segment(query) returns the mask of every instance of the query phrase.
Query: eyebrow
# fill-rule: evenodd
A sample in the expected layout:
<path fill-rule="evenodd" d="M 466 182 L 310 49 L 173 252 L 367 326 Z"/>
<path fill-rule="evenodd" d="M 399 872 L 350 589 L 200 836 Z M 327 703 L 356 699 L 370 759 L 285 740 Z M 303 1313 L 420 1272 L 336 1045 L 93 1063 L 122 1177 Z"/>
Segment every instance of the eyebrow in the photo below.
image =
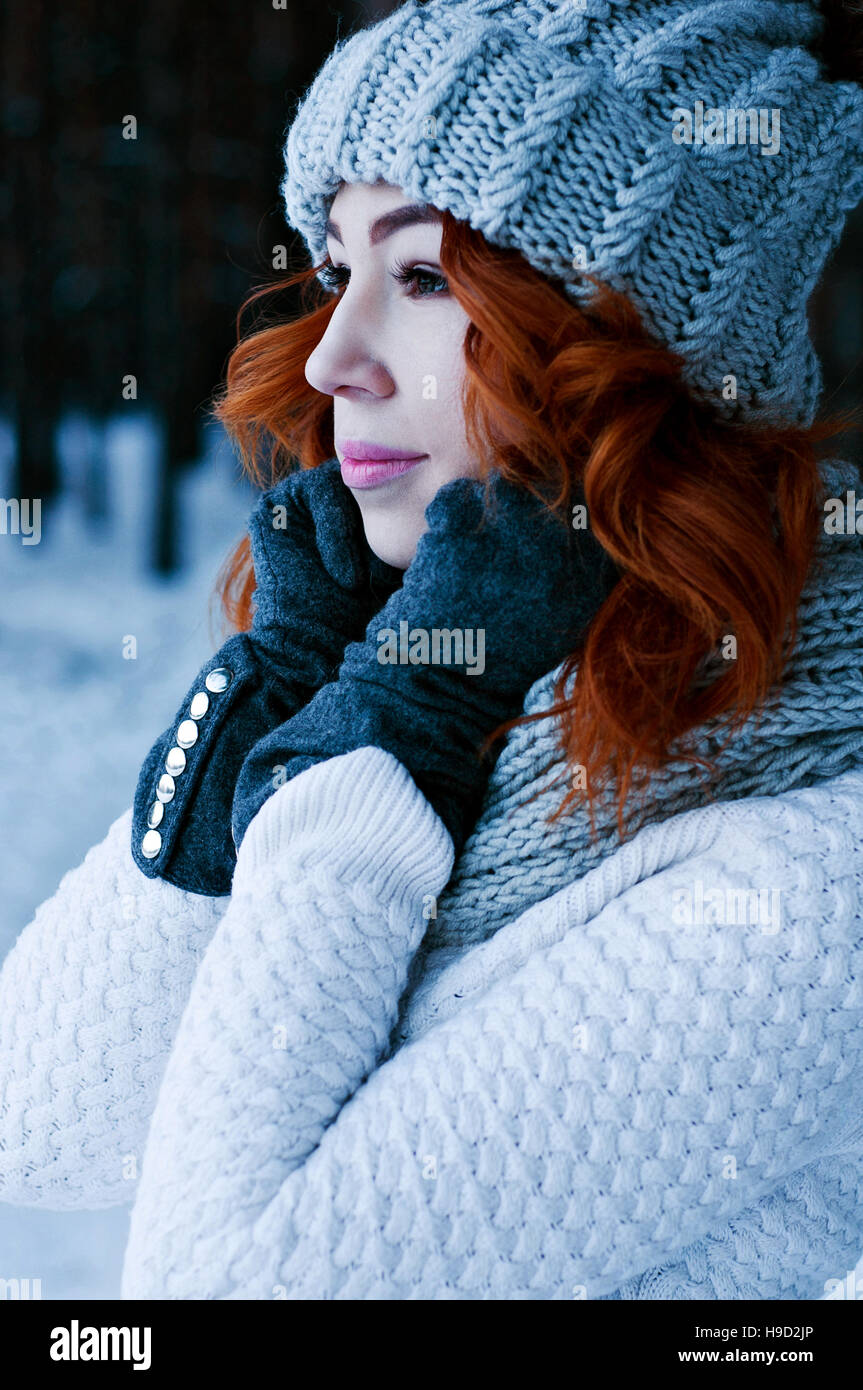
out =
<path fill-rule="evenodd" d="M 369 230 L 369 244 L 373 245 L 381 241 L 403 227 L 421 223 L 440 222 L 441 214 L 439 210 L 428 204 L 409 204 L 384 214 L 373 222 Z M 325 228 L 326 234 L 333 237 L 339 244 L 343 244 L 339 228 L 332 220 L 328 218 Z"/>

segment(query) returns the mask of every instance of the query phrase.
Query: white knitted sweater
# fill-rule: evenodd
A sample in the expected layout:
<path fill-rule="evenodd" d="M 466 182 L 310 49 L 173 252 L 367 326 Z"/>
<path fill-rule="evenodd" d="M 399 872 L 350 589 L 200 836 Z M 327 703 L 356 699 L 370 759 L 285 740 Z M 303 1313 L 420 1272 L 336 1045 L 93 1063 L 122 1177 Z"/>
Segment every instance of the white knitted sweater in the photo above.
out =
<path fill-rule="evenodd" d="M 863 1246 L 863 772 L 853 772 L 805 790 L 710 805 L 645 829 L 589 872 L 464 953 L 430 964 L 411 998 L 409 1041 L 385 1056 L 411 960 L 453 864 L 449 835 L 400 763 L 372 747 L 315 766 L 278 789 L 254 820 L 241 846 L 231 898 L 209 900 L 143 877 L 130 859 L 128 812 L 38 911 L 0 971 L 0 1198 L 45 1206 L 103 1205 L 136 1197 L 122 1285 L 124 1297 L 412 1299 L 815 1298 L 857 1263 Z M 749 925 L 732 890 L 759 890 L 765 916 Z"/>

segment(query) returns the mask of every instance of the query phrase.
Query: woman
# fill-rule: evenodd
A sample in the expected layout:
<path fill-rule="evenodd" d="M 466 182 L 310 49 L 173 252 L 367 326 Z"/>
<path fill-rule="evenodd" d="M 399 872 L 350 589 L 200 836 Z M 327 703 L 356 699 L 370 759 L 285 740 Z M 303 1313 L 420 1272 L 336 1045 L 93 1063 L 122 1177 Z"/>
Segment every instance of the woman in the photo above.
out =
<path fill-rule="evenodd" d="M 844 69 L 825 67 L 821 17 L 815 4 L 433 2 L 409 5 L 338 47 L 315 81 L 287 135 L 285 205 L 311 251 L 315 307 L 296 323 L 266 326 L 236 347 L 218 411 L 264 491 L 222 590 L 237 631 L 203 669 L 143 767 L 133 807 L 40 909 L 2 968 L 0 1168 L 5 1199 L 59 1207 L 135 1200 L 122 1286 L 125 1298 L 815 1298 L 863 1251 L 863 718 L 863 549 L 853 519 L 860 473 L 815 451 L 839 426 L 815 422 L 821 379 L 806 331 L 806 300 L 863 187 L 863 92 Z M 740 104 L 782 112 L 778 150 L 673 138 L 700 100 Z"/>

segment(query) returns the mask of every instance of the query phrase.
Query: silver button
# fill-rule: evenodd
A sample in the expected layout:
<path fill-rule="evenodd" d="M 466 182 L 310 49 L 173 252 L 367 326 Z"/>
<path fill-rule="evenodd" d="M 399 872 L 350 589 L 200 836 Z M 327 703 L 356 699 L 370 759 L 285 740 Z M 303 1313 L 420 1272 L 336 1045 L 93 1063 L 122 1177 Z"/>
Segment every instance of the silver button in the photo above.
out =
<path fill-rule="evenodd" d="M 221 667 L 215 669 L 208 674 L 205 679 L 205 684 L 208 690 L 215 693 L 220 693 L 226 689 L 232 678 L 232 672 L 227 667 Z"/>
<path fill-rule="evenodd" d="M 190 705 L 190 714 L 193 719 L 198 720 L 202 718 L 206 713 L 209 707 L 209 698 L 205 692 L 199 691 L 194 696 Z"/>
<path fill-rule="evenodd" d="M 159 826 L 163 818 L 164 812 L 164 805 L 159 799 L 151 805 L 147 819 L 147 824 L 150 829 L 154 829 Z"/>
<path fill-rule="evenodd" d="M 151 829 L 146 832 L 141 842 L 141 851 L 144 857 L 148 859 L 155 858 L 161 850 L 162 840 L 160 833 L 156 830 Z"/>
<path fill-rule="evenodd" d="M 197 741 L 198 735 L 198 729 L 194 719 L 186 719 L 179 725 L 176 736 L 177 742 L 181 749 L 185 749 L 190 747 Z"/>
<path fill-rule="evenodd" d="M 179 775 L 185 769 L 186 763 L 186 759 L 185 754 L 181 748 L 175 746 L 170 749 L 165 761 L 165 766 L 167 771 L 174 776 Z"/>
<path fill-rule="evenodd" d="M 158 785 L 156 794 L 159 802 L 166 803 L 173 799 L 175 792 L 175 785 L 174 778 L 167 774 L 163 774 L 160 778 Z"/>

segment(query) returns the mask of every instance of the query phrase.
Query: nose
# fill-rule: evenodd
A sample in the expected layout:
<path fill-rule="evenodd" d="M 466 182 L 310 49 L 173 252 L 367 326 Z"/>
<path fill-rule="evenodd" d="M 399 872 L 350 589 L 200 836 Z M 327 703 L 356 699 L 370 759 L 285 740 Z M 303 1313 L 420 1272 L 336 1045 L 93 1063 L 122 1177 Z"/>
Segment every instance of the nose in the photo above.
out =
<path fill-rule="evenodd" d="M 359 298 L 349 299 L 350 285 L 343 293 L 322 337 L 308 358 L 305 367 L 305 376 L 311 387 L 324 394 L 358 400 L 370 396 L 387 397 L 395 390 L 394 379 L 387 367 L 375 354 L 375 322 L 367 304 L 364 313 Z"/>

